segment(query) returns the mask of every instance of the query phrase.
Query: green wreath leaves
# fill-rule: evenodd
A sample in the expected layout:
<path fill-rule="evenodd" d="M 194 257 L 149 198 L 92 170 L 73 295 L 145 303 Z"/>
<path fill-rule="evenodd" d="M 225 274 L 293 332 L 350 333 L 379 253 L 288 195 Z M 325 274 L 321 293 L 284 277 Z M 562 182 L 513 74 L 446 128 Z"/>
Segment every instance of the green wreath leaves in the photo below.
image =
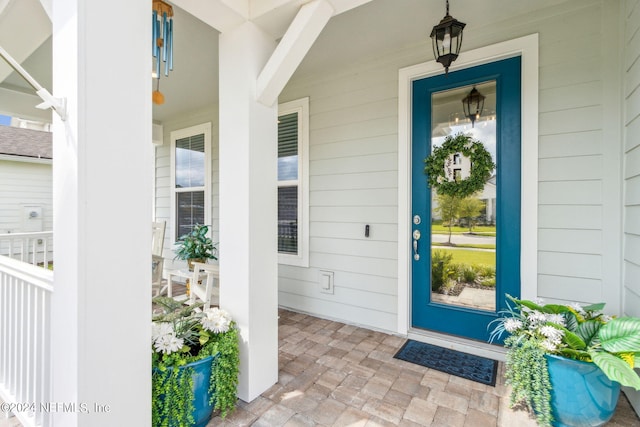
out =
<path fill-rule="evenodd" d="M 474 140 L 469 136 L 460 133 L 454 136 L 447 136 L 442 146 L 434 148 L 430 156 L 425 159 L 425 172 L 428 176 L 428 184 L 440 194 L 464 198 L 482 190 L 496 166 L 492 159 L 491 155 L 480 141 Z M 471 167 L 470 176 L 464 179 L 450 181 L 445 172 L 445 163 L 448 158 L 456 153 L 460 153 L 471 160 Z"/>

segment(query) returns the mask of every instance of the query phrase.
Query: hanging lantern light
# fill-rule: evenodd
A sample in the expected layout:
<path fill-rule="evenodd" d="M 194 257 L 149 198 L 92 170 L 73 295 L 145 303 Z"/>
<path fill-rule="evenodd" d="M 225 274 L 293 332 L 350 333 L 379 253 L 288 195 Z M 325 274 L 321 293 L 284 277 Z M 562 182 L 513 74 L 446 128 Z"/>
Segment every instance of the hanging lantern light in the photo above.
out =
<path fill-rule="evenodd" d="M 466 97 L 462 99 L 463 107 L 465 116 L 470 119 L 473 128 L 476 120 L 479 119 L 483 111 L 485 99 L 486 97 L 479 92 L 474 86 L 470 92 Z"/>
<path fill-rule="evenodd" d="M 164 96 L 159 90 L 159 84 L 162 72 L 166 77 L 173 68 L 173 9 L 171 5 L 161 0 L 153 0 L 152 41 L 152 52 L 154 60 L 153 77 L 157 79 L 156 89 L 151 96 L 154 103 L 159 104 L 164 103 Z"/>
<path fill-rule="evenodd" d="M 449 15 L 449 1 L 446 0 L 446 14 L 439 24 L 433 27 L 431 35 L 433 50 L 435 59 L 445 67 L 445 73 L 448 74 L 448 68 L 457 58 L 459 54 L 462 42 L 463 30 L 466 24 L 459 21 Z"/>

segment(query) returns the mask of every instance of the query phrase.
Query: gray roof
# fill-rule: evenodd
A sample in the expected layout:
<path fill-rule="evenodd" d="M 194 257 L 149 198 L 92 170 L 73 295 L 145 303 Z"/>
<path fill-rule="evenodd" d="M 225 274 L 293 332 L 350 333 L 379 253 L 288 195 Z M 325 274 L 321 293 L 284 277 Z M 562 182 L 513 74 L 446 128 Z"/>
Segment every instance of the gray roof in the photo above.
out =
<path fill-rule="evenodd" d="M 0 126 L 0 155 L 12 155 L 26 157 L 52 159 L 52 133 L 49 132 L 5 126 Z"/>

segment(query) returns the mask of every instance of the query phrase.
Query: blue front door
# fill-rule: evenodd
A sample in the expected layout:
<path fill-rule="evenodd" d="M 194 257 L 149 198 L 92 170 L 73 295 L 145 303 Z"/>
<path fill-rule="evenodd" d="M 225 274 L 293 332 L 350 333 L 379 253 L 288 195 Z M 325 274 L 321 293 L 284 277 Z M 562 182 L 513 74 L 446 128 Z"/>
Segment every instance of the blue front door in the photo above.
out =
<path fill-rule="evenodd" d="M 489 338 L 488 325 L 505 306 L 505 294 L 520 296 L 520 236 L 521 92 L 521 63 L 520 56 L 441 75 L 413 81 L 412 91 L 412 293 L 411 316 L 413 327 L 485 341 Z M 496 165 L 483 189 L 468 197 L 452 197 L 428 187 L 424 159 L 449 136 L 454 136 L 461 133 L 483 143 Z M 453 153 L 447 162 L 446 180 L 465 180 L 473 168 L 472 160 L 459 153 Z"/>

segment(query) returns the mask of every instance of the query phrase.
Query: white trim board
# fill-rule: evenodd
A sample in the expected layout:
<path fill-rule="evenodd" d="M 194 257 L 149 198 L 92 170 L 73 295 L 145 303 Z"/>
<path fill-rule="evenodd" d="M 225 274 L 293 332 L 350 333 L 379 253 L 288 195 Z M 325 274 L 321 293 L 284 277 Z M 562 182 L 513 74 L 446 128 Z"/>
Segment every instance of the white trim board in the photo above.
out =
<path fill-rule="evenodd" d="M 23 163 L 46 164 L 52 165 L 52 159 L 44 158 L 39 158 L 23 156 L 12 155 L 0 154 L 0 161 L 23 162 Z"/>
<path fill-rule="evenodd" d="M 521 104 L 522 112 L 521 135 L 521 291 L 522 298 L 530 299 L 537 297 L 537 241 L 538 205 L 538 33 L 465 52 L 464 51 L 449 70 L 455 71 L 515 56 L 522 56 L 522 83 Z M 443 73 L 442 65 L 434 61 L 430 61 L 399 69 L 398 116 L 398 291 L 398 333 L 404 335 L 411 333 L 422 335 L 422 331 L 410 330 L 410 287 L 411 267 L 410 260 L 411 208 L 411 83 L 415 80 Z M 472 352 L 478 348 L 467 344 L 462 344 L 462 349 Z M 435 338 L 430 334 L 424 334 L 424 338 L 428 340 L 432 338 L 442 344 L 442 338 Z"/>

